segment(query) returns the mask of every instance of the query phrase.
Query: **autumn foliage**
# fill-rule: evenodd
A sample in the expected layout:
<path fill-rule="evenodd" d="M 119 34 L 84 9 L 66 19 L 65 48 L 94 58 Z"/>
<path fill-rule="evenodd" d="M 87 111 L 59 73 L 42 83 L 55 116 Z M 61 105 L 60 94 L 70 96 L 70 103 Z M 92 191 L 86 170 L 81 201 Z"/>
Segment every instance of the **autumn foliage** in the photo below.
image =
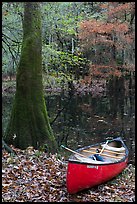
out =
<path fill-rule="evenodd" d="M 121 76 L 121 74 L 126 74 L 128 70 L 127 65 L 130 70 L 128 71 L 134 71 L 134 17 L 135 13 L 134 2 L 127 3 L 113 2 L 101 2 L 100 7 L 104 15 L 105 12 L 105 18 L 94 19 L 86 20 L 80 23 L 79 32 L 79 37 L 82 48 L 83 48 L 91 61 L 90 70 L 90 75 L 95 76 L 108 77 L 111 75 Z"/>

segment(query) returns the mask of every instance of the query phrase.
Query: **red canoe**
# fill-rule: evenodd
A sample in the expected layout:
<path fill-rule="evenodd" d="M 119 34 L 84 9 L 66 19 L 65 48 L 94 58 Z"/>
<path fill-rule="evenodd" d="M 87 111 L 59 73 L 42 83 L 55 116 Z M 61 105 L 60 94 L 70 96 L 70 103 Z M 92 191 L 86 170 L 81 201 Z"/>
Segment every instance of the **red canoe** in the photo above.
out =
<path fill-rule="evenodd" d="M 88 146 L 78 149 L 73 155 L 72 154 L 68 160 L 67 177 L 67 183 L 66 181 L 68 193 L 73 194 L 85 189 L 101 184 L 111 179 L 121 173 L 123 169 L 127 166 L 128 158 L 128 150 L 122 139 L 119 137 L 109 141 L 100 143 L 93 145 Z"/>

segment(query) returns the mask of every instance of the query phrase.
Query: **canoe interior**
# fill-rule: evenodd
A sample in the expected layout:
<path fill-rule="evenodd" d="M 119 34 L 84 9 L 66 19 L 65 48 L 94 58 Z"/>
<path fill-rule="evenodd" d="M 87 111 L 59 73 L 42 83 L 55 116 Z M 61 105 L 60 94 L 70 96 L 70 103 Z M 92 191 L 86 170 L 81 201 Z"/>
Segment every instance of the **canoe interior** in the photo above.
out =
<path fill-rule="evenodd" d="M 84 156 L 82 156 L 75 154 L 71 155 L 70 160 L 74 160 L 77 161 L 91 163 L 89 162 L 98 163 L 114 163 L 119 161 L 123 159 L 126 155 L 126 149 L 123 145 L 121 141 L 113 141 L 111 142 L 110 142 L 106 145 L 105 143 L 99 144 L 93 146 L 89 146 L 81 149 L 77 151 L 79 153 Z M 93 160 L 93 156 L 96 154 L 96 155 L 100 155 L 103 160 L 104 161 L 99 161 L 94 158 L 96 160 Z M 102 152 L 102 147 L 103 149 L 103 151 Z M 105 148 L 103 148 L 104 147 L 105 145 Z"/>
<path fill-rule="evenodd" d="M 113 141 L 109 143 L 109 146 L 114 147 L 115 147 L 119 148 L 123 146 L 121 142 L 122 141 Z"/>

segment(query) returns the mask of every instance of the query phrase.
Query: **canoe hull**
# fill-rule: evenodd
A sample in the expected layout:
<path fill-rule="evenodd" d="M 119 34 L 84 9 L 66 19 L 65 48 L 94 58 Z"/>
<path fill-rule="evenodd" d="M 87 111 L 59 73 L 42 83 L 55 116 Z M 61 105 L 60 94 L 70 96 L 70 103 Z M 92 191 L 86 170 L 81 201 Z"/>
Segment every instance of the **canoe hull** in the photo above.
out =
<path fill-rule="evenodd" d="M 70 156 L 69 161 L 68 159 L 67 177 L 66 179 L 67 189 L 70 194 L 73 194 L 85 189 L 93 187 L 108 181 L 115 177 L 125 169 L 127 165 L 128 161 L 128 156 L 129 152 L 126 146 L 121 137 L 118 137 L 110 141 L 84 147 L 77 150 L 77 152 L 83 154 L 82 156 L 86 154 L 86 158 L 80 157 L 75 152 L 75 155 Z M 88 155 L 91 155 L 91 151 L 99 150 L 99 149 L 101 145 L 102 149 L 103 153 L 102 152 L 100 153 L 104 161 L 100 160 L 93 161 L 93 159 L 89 159 Z M 75 158 L 75 157 L 79 159 L 75 159 Z M 104 146 L 105 144 L 105 148 L 103 146 Z M 108 149 L 109 146 L 109 151 Z"/>
<path fill-rule="evenodd" d="M 98 185 L 107 181 L 113 178 L 123 171 L 122 170 L 127 166 L 127 161 L 128 159 L 125 160 L 125 161 L 112 164 L 100 165 L 102 164 L 90 164 L 76 163 L 72 161 L 71 160 L 68 164 L 67 177 L 67 187 L 68 193 L 73 194 L 84 189 L 90 188 L 94 186 Z"/>

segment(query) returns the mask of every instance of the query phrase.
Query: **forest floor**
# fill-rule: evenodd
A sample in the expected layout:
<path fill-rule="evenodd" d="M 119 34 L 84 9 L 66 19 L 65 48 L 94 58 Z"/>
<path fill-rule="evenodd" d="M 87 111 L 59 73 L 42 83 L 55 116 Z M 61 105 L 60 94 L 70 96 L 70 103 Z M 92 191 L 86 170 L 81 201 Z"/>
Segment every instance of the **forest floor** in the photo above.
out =
<path fill-rule="evenodd" d="M 2 152 L 2 202 L 135 202 L 135 166 L 129 163 L 124 171 L 115 178 L 108 182 L 100 185 L 96 187 L 85 190 L 71 196 L 67 191 L 66 184 L 66 177 L 67 163 L 66 158 L 60 155 L 56 154 L 49 154 L 36 150 L 32 147 L 28 147 L 26 150 L 22 150 L 15 148 L 12 145 L 12 149 L 18 154 L 15 156 L 11 155 L 4 150 Z"/>

